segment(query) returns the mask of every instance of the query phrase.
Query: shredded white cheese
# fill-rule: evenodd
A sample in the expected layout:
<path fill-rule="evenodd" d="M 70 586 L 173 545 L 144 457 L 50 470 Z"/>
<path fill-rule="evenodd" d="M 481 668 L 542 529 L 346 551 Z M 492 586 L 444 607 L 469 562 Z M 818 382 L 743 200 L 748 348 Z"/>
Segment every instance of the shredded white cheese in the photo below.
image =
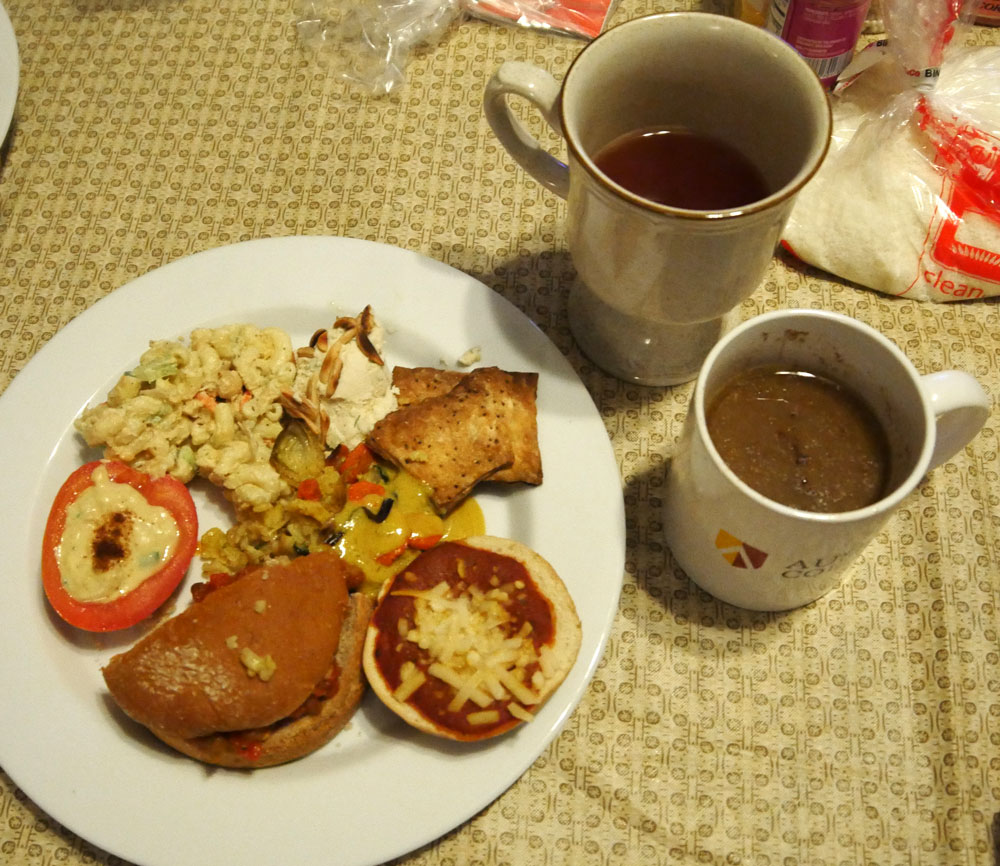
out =
<path fill-rule="evenodd" d="M 546 678 L 543 670 L 536 670 L 528 682 L 527 669 L 534 664 L 544 665 L 531 638 L 531 624 L 526 622 L 515 634 L 511 634 L 511 617 L 505 604 L 525 586 L 520 582 L 496 586 L 486 591 L 474 585 L 453 593 L 445 580 L 428 590 L 397 589 L 391 594 L 415 598 L 413 625 L 399 624 L 402 637 L 420 647 L 434 660 L 428 667 L 427 674 L 450 686 L 455 692 L 448 706 L 449 711 L 461 711 L 470 703 L 475 706 L 466 716 L 470 724 L 486 724 L 483 711 L 495 701 L 516 701 L 512 714 L 525 720 L 531 716 L 521 705 L 537 705 Z M 398 699 L 406 701 L 423 683 L 404 665 L 401 683 L 396 692 Z"/>

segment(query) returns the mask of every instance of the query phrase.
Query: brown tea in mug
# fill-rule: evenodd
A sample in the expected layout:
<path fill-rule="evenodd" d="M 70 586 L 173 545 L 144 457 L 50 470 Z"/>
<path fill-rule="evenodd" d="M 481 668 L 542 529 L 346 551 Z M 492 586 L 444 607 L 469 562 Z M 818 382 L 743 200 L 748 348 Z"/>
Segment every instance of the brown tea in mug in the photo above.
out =
<path fill-rule="evenodd" d="M 801 510 L 832 513 L 853 510 L 875 503 L 887 493 L 890 466 L 888 437 L 872 410 L 860 397 L 836 381 L 804 371 L 763 365 L 740 372 L 713 396 L 705 413 L 709 435 L 724 462 L 748 485 L 772 500 Z"/>
<path fill-rule="evenodd" d="M 593 160 L 601 171 L 621 186 L 646 199 L 677 208 L 705 211 L 717 211 L 738 208 L 766 197 L 770 192 L 759 169 L 739 150 L 723 141 L 682 128 L 651 128 L 631 131 L 613 140 L 598 151 Z"/>

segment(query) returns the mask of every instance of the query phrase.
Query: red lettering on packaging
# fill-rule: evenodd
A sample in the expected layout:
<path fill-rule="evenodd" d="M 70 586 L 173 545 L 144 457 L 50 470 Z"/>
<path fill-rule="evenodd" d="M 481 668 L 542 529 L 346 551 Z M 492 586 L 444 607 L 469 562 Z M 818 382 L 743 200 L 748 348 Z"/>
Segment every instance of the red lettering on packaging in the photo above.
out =
<path fill-rule="evenodd" d="M 1000 142 L 977 128 L 953 119 L 941 119 L 932 112 L 924 98 L 917 105 L 917 117 L 920 128 L 927 134 L 935 150 L 935 164 L 941 168 L 942 180 L 939 205 L 932 214 L 918 269 L 927 287 L 951 299 L 971 299 L 998 294 L 996 286 L 1000 286 L 1000 251 L 983 247 L 970 241 L 970 237 L 980 237 L 985 227 L 988 237 L 1000 237 L 1000 221 L 995 203 L 1000 200 Z M 969 226 L 979 226 L 978 233 Z"/>

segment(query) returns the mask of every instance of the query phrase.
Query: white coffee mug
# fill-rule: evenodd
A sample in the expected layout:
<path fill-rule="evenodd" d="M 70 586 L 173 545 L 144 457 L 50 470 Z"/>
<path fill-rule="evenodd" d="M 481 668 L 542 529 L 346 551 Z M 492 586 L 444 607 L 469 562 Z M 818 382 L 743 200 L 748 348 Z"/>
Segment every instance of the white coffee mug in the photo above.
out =
<path fill-rule="evenodd" d="M 579 345 L 594 362 L 617 377 L 642 384 L 669 385 L 693 379 L 705 355 L 725 329 L 725 317 L 760 284 L 798 191 L 817 171 L 829 144 L 831 118 L 827 94 L 815 74 L 792 48 L 773 35 L 732 17 L 699 12 L 646 15 L 608 30 L 580 51 L 560 86 L 548 72 L 522 62 L 504 62 L 486 86 L 484 112 L 498 139 L 525 170 L 554 193 L 567 199 L 568 245 L 579 277 L 569 300 L 570 326 Z M 718 211 L 689 210 L 653 202 L 616 183 L 597 167 L 593 158 L 607 144 L 629 132 L 665 127 L 680 128 L 721 141 L 739 151 L 760 171 L 771 194 L 749 204 Z M 547 151 L 516 118 L 507 102 L 511 95 L 529 100 L 567 143 L 568 166 Z"/>
<path fill-rule="evenodd" d="M 694 582 L 719 599 L 744 608 L 773 611 L 789 609 L 814 601 L 839 585 L 843 572 L 855 562 L 867 544 L 927 473 L 961 449 L 979 432 L 990 412 L 990 398 L 972 375 L 954 369 L 921 376 L 898 347 L 882 334 L 857 320 L 824 310 L 787 310 L 760 315 L 731 330 L 709 353 L 698 377 L 680 442 L 668 470 L 665 501 L 665 534 L 674 559 Z M 824 375 L 855 393 L 873 410 L 889 439 L 889 492 L 872 505 L 847 512 L 823 513 L 800 510 L 768 499 L 744 482 L 725 464 L 708 433 L 706 410 L 714 396 L 738 371 L 772 365 Z"/>

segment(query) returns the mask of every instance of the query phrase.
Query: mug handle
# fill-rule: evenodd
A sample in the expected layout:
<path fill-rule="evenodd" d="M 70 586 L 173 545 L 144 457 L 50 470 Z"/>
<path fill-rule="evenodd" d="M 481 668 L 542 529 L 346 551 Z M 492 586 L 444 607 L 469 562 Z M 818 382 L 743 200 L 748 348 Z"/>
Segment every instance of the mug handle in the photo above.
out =
<path fill-rule="evenodd" d="M 521 61 L 507 61 L 500 66 L 486 86 L 484 97 L 484 111 L 488 122 L 497 138 L 516 161 L 537 181 L 562 198 L 567 198 L 569 186 L 568 167 L 551 154 L 530 134 L 513 114 L 507 102 L 508 93 L 521 96 L 537 107 L 550 127 L 563 136 L 559 115 L 561 87 L 549 73 L 537 67 Z"/>
<path fill-rule="evenodd" d="M 948 370 L 924 375 L 920 378 L 921 388 L 930 404 L 936 420 L 936 431 L 935 442 L 928 471 L 943 463 L 971 441 L 985 423 L 990 413 L 991 403 L 988 395 L 976 379 L 964 371 Z"/>

